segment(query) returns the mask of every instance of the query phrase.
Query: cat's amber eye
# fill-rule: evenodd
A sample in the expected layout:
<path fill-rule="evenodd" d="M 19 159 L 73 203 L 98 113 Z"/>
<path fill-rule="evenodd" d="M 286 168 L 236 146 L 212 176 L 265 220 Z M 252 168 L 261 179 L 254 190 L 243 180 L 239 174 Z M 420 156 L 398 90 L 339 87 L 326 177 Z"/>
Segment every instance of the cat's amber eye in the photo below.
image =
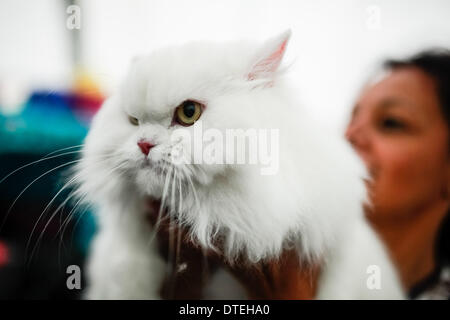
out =
<path fill-rule="evenodd" d="M 203 109 L 203 105 L 198 102 L 190 100 L 185 100 L 181 105 L 176 108 L 174 118 L 175 122 L 184 126 L 189 126 L 194 124 L 200 117 Z"/>
<path fill-rule="evenodd" d="M 129 122 L 134 125 L 138 125 L 139 124 L 139 120 L 137 118 L 130 116 L 128 116 Z"/>

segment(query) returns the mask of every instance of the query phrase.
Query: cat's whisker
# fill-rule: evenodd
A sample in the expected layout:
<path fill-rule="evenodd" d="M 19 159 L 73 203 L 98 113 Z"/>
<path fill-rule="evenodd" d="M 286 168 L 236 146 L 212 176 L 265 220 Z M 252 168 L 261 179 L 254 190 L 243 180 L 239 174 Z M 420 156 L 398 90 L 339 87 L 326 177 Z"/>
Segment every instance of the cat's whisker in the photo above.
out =
<path fill-rule="evenodd" d="M 195 187 L 191 178 L 189 174 L 185 174 L 185 177 L 189 184 L 190 184 L 192 192 L 193 192 L 195 202 L 195 206 L 198 208 L 200 203 Z"/>
<path fill-rule="evenodd" d="M 80 190 L 78 188 L 77 193 L 77 197 L 79 198 L 77 202 L 70 212 L 68 216 L 66 218 L 63 224 L 64 228 L 61 235 L 63 237 L 66 228 L 71 217 L 71 214 L 74 214 L 78 206 L 86 199 L 88 195 L 87 193 L 81 194 Z M 105 175 L 106 176 L 118 171 L 123 168 L 127 164 L 126 161 L 121 161 L 121 162 L 107 172 Z M 57 233 L 61 232 L 61 228 L 63 227 L 62 225 Z M 85 205 L 89 206 L 86 202 Z M 109 159 L 104 159 L 107 160 Z"/>
<path fill-rule="evenodd" d="M 0 184 L 4 181 L 9 177 L 15 173 L 21 170 L 34 164 L 40 163 L 40 162 L 55 158 L 70 154 L 78 153 L 80 151 L 69 151 L 71 152 L 67 152 L 57 155 L 51 156 L 47 156 L 38 160 L 32 162 L 24 165 L 14 170 L 8 174 L 0 180 Z"/>
<path fill-rule="evenodd" d="M 195 176 L 199 174 L 200 172 L 202 175 L 206 175 L 205 170 L 200 166 L 193 164 L 188 166 L 183 166 L 183 167 L 191 176 Z"/>
<path fill-rule="evenodd" d="M 49 208 L 61 192 L 65 190 L 69 186 L 80 177 L 81 174 L 77 174 L 71 179 L 59 190 L 51 200 L 44 209 L 34 226 L 27 244 L 26 251 L 28 251 L 29 245 L 36 227 Z M 51 222 L 63 205 L 65 205 L 69 199 L 76 195 L 75 193 L 72 193 L 53 213 L 45 225 L 34 246 L 30 256 L 30 261 L 31 261 L 35 251 L 37 248 L 46 230 Z M 115 167 L 107 173 L 110 174 L 126 164 L 122 163 Z"/>
<path fill-rule="evenodd" d="M 182 206 L 183 202 L 182 189 L 182 182 L 181 177 L 177 174 L 178 186 L 179 197 L 178 210 L 178 223 L 179 223 L 177 227 L 177 241 L 175 251 L 175 266 L 176 270 L 175 275 L 175 280 L 176 278 L 177 273 L 179 270 L 179 265 L 180 263 L 179 258 L 181 250 L 182 225 L 181 222 Z M 174 287 L 173 290 L 175 289 Z"/>
<path fill-rule="evenodd" d="M 72 192 L 71 193 L 57 208 L 54 212 L 53 211 L 52 217 L 48 222 L 49 224 L 51 220 L 52 220 L 54 216 L 56 216 L 59 211 L 61 211 L 61 216 L 63 213 L 63 208 L 70 199 L 76 195 L 74 194 L 76 193 Z M 45 231 L 45 228 L 41 233 L 35 245 L 37 247 Z M 30 258 L 30 259 L 32 258 L 34 250 L 33 251 Z"/>
<path fill-rule="evenodd" d="M 183 166 L 181 172 L 184 179 L 188 181 L 188 185 L 194 196 L 194 206 L 198 208 L 200 203 L 194 184 L 192 180 L 191 175 L 195 174 L 194 172 L 194 168 L 191 168 L 191 166 Z M 202 257 L 202 283 L 206 283 L 208 276 L 209 271 L 209 267 L 206 249 L 201 245 Z M 180 237 L 179 236 L 177 247 L 178 255 L 181 248 Z M 180 200 L 182 197 L 182 189 L 181 178 L 179 183 L 180 193 Z M 181 213 L 181 201 L 180 204 L 180 208 L 179 212 Z M 179 229 L 180 234 L 181 229 Z"/>
<path fill-rule="evenodd" d="M 59 216 L 59 225 L 63 224 L 62 223 L 64 210 L 65 210 L 65 204 L 61 210 L 61 214 Z M 71 191 L 69 195 L 70 198 L 74 192 L 75 191 Z"/>
<path fill-rule="evenodd" d="M 176 265 L 174 265 L 174 252 L 175 254 L 174 245 L 174 227 L 177 227 L 173 223 L 173 219 L 172 215 L 176 209 L 175 202 L 175 186 L 176 186 L 175 182 L 177 170 L 174 169 L 170 180 L 171 186 L 170 203 L 169 222 L 169 226 L 168 230 L 169 234 L 169 241 L 168 264 L 169 266 L 168 271 L 169 275 L 171 274 L 175 277 L 170 282 L 170 286 L 169 290 L 170 292 L 170 296 L 173 297 L 173 291 L 175 283 L 176 269 Z"/>
<path fill-rule="evenodd" d="M 178 182 L 179 197 L 178 210 L 178 222 L 180 226 L 180 228 L 183 224 L 183 206 L 184 202 L 183 195 L 183 186 L 182 188 L 183 182 L 183 176 L 181 171 L 179 171 Z"/>
<path fill-rule="evenodd" d="M 109 157 L 112 158 L 116 156 L 117 156 L 117 152 L 115 151 L 111 152 L 99 154 L 91 155 L 85 155 L 85 158 L 90 159 L 94 159 L 101 158 L 101 159 Z"/>
<path fill-rule="evenodd" d="M 46 206 L 39 216 L 36 222 L 33 227 L 26 245 L 25 256 L 26 256 L 30 246 L 33 235 L 39 223 L 49 208 L 61 192 L 65 190 L 69 185 L 71 185 L 77 176 L 75 176 L 67 182 L 55 195 Z M 51 217 L 45 225 L 45 226 L 33 248 L 30 258 L 30 263 L 37 245 L 42 237 L 44 232 L 55 215 L 55 211 L 51 216 Z"/>
<path fill-rule="evenodd" d="M 80 160 L 74 160 L 60 165 L 45 172 L 36 178 L 23 189 L 15 199 L 9 208 L 4 218 L 0 227 L 0 232 L 3 227 L 7 219 L 10 214 L 12 209 L 16 203 L 19 199 L 24 193 L 27 190 L 37 181 L 48 174 L 63 167 L 82 161 Z"/>
<path fill-rule="evenodd" d="M 67 201 L 68 200 L 64 201 L 63 206 L 60 211 L 59 218 L 59 225 L 61 226 L 63 223 L 64 215 L 64 211 L 66 207 Z M 60 269 L 62 268 L 61 259 L 61 252 L 62 251 L 58 250 L 58 264 Z M 69 195 L 68 196 L 69 199 L 75 196 L 76 191 L 71 191 Z M 55 240 L 57 237 L 58 236 L 58 232 L 57 232 L 53 240 Z"/>
<path fill-rule="evenodd" d="M 71 146 L 59 149 L 51 152 L 45 155 L 44 157 L 47 157 L 53 154 L 63 151 L 72 149 L 79 148 L 84 146 L 84 144 L 80 144 L 80 145 Z"/>
<path fill-rule="evenodd" d="M 169 177 L 172 173 L 173 168 L 169 165 L 169 170 L 166 174 L 163 190 L 163 193 L 161 198 L 159 210 L 156 222 L 153 228 L 153 233 L 149 240 L 148 245 L 152 243 L 154 239 L 157 235 L 160 224 L 161 223 L 162 213 L 164 209 L 166 196 L 168 188 L 168 183 Z"/>
<path fill-rule="evenodd" d="M 34 183 L 50 173 L 61 168 L 72 164 L 81 162 L 82 160 L 83 159 L 79 159 L 71 161 L 70 161 L 57 166 L 47 171 L 40 175 L 27 185 L 19 194 L 13 201 L 11 205 L 8 209 L 4 217 L 0 226 L 0 231 L 2 230 L 13 208 L 22 195 L 31 187 Z M 31 163 L 15 170 L 15 172 L 16 172 L 22 168 L 26 166 L 31 165 Z M 9 174 L 9 175 L 2 179 L 2 181 L 6 179 L 6 178 L 14 173 L 14 172 L 13 172 Z M 72 152 L 67 152 L 67 154 L 71 153 L 75 153 L 79 151 L 70 151 Z M 37 161 L 37 162 L 42 161 L 48 159 L 42 159 Z M 55 157 L 63 156 L 61 155 L 57 155 L 55 156 L 51 156 L 57 158 Z M 101 160 L 107 160 L 112 157 L 108 157 L 110 158 L 105 159 Z M 104 155 L 107 156 L 109 155 Z"/>
<path fill-rule="evenodd" d="M 56 238 L 59 234 L 60 236 L 60 243 L 61 243 L 63 239 L 64 233 L 71 219 L 75 213 L 78 207 L 82 202 L 86 199 L 87 195 L 81 196 L 77 195 L 79 198 L 72 209 L 71 210 L 62 223 L 55 236 Z"/>
<path fill-rule="evenodd" d="M 72 217 L 83 200 L 85 200 L 86 195 L 82 196 L 82 197 L 77 195 L 79 198 L 66 217 L 62 224 L 60 224 L 60 227 L 55 237 L 57 237 L 59 233 L 60 237 L 59 236 L 60 240 L 58 245 L 58 249 L 59 257 L 61 257 L 61 252 L 63 244 L 64 234 L 65 231 Z"/>
<path fill-rule="evenodd" d="M 200 210 L 201 206 L 200 201 L 197 193 L 196 188 L 192 179 L 190 175 L 189 174 L 185 174 L 185 177 L 188 182 L 188 186 L 189 185 L 193 195 L 194 195 L 194 207 L 196 211 L 200 213 L 202 211 Z M 211 241 L 212 237 L 210 233 L 208 237 L 203 239 L 205 242 L 206 240 L 206 245 L 212 250 L 216 251 L 217 249 Z"/>
<path fill-rule="evenodd" d="M 83 217 L 87 212 L 88 208 L 86 207 L 84 210 L 79 213 L 78 214 L 77 220 L 75 222 L 74 226 L 73 226 L 70 238 L 70 247 L 73 247 L 73 241 L 75 234 L 76 229 L 78 225 L 81 221 Z"/>
<path fill-rule="evenodd" d="M 176 288 L 177 275 L 179 271 L 179 257 L 181 249 L 182 226 L 181 222 L 182 204 L 182 181 L 180 176 L 181 172 L 175 168 L 174 173 L 175 173 L 172 186 L 174 191 L 172 196 L 174 200 L 173 201 L 172 207 L 174 211 L 173 214 L 177 214 L 177 218 L 176 223 L 171 229 L 171 233 L 175 227 L 177 232 L 176 239 L 176 244 L 173 243 L 173 237 L 171 234 L 170 252 L 170 256 L 173 257 L 173 280 L 171 284 L 171 294 L 174 298 L 175 287 Z M 175 202 L 177 196 L 176 192 L 178 191 L 178 209 Z"/>
<path fill-rule="evenodd" d="M 67 200 L 71 199 L 74 195 L 75 197 L 75 191 L 71 191 L 68 196 L 66 200 L 63 202 L 63 206 L 60 211 L 59 220 L 59 225 L 61 225 L 63 221 L 63 216 L 65 208 L 66 205 L 68 201 Z M 57 235 L 56 233 L 55 238 Z"/>
<path fill-rule="evenodd" d="M 59 152 L 77 148 L 80 148 L 84 146 L 84 144 L 80 144 L 80 145 L 71 146 L 59 149 L 51 152 L 43 156 L 42 158 L 32 162 L 24 165 L 14 170 L 1 179 L 0 182 L 1 183 L 9 177 L 16 172 L 25 168 L 31 165 L 39 163 L 43 161 L 51 159 L 70 154 L 80 153 L 84 151 L 82 150 L 78 150 L 67 152 L 63 152 L 65 153 L 54 155 Z"/>
<path fill-rule="evenodd" d="M 207 255 L 206 249 L 202 246 L 201 245 L 202 255 L 202 284 L 206 283 L 207 281 L 209 271 L 209 267 Z"/>
<path fill-rule="evenodd" d="M 48 155 L 70 148 L 74 148 L 79 146 L 74 146 L 72 147 L 64 148 L 50 153 L 45 157 L 27 164 L 20 167 L 14 170 L 0 180 L 0 184 L 7 179 L 12 175 L 17 172 L 30 166 L 41 162 L 47 160 L 67 155 L 81 152 L 80 150 L 76 151 L 71 151 L 62 153 L 62 154 L 51 156 Z M 49 173 L 62 167 L 76 162 L 80 162 L 82 160 L 78 159 L 71 162 L 66 163 L 56 167 L 46 172 L 38 177 L 34 180 L 26 187 L 21 192 L 14 201 L 10 208 L 8 210 L 4 218 L 0 227 L 0 231 L 1 231 L 13 207 L 22 194 L 35 182 Z M 108 155 L 102 155 L 106 157 L 110 155 Z"/>

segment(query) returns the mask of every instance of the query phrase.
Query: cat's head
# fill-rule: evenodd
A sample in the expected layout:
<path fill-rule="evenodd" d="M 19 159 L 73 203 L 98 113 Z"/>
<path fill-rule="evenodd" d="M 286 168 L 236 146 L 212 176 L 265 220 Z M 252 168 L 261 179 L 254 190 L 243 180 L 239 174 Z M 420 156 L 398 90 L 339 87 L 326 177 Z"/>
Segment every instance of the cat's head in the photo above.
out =
<path fill-rule="evenodd" d="M 197 155 L 193 145 L 195 138 L 188 139 L 201 125 L 201 130 L 218 129 L 221 133 L 228 129 L 260 128 L 260 111 L 274 102 L 280 72 L 279 68 L 290 35 L 288 31 L 261 44 L 241 42 L 220 44 L 206 43 L 193 43 L 161 49 L 147 56 L 135 58 L 119 91 L 106 101 L 95 118 L 85 144 L 83 159 L 79 170 L 83 181 L 81 189 L 94 202 L 107 196 L 120 197 L 127 193 L 158 198 L 165 196 L 169 200 L 166 204 L 170 206 L 170 201 L 177 202 L 179 195 L 171 193 L 175 184 L 183 186 L 182 194 L 194 186 L 207 187 L 219 178 L 239 170 L 237 165 L 194 161 L 195 156 L 203 158 L 205 154 Z M 195 224 L 195 217 L 190 216 L 190 223 Z M 197 196 L 190 193 L 190 198 Z"/>

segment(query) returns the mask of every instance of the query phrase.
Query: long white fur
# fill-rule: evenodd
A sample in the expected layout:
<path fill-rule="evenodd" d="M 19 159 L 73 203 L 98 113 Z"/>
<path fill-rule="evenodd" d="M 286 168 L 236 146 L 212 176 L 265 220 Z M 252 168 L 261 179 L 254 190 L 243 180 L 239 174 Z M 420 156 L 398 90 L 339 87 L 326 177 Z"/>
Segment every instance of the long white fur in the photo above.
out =
<path fill-rule="evenodd" d="M 156 252 L 151 229 L 146 221 L 144 207 L 147 197 L 161 198 L 164 194 L 169 211 L 192 230 L 192 237 L 204 247 L 212 247 L 214 239 L 219 236 L 225 241 L 224 255 L 231 261 L 239 255 L 247 257 L 250 262 L 276 258 L 287 245 L 295 245 L 303 261 L 324 263 L 318 298 L 401 298 L 403 294 L 395 272 L 380 242 L 364 220 L 362 206 L 366 194 L 362 179 L 366 174 L 362 164 L 342 138 L 325 134 L 314 125 L 300 107 L 284 73 L 278 69 L 262 70 L 260 61 L 271 57 L 290 36 L 288 31 L 260 45 L 244 42 L 222 44 L 208 43 L 190 43 L 182 46 L 165 48 L 134 60 L 120 90 L 106 101 L 94 119 L 84 147 L 82 161 L 77 169 L 79 177 L 78 193 L 98 209 L 99 229 L 90 256 L 88 298 L 159 298 L 158 291 L 166 267 Z M 280 129 L 279 170 L 276 175 L 261 175 L 259 165 L 171 165 L 169 156 L 174 144 L 169 135 L 178 127 L 171 125 L 174 109 L 186 99 L 196 99 L 207 104 L 201 118 L 203 129 L 214 128 L 224 131 L 230 128 Z M 380 266 L 382 273 L 382 290 L 368 290 L 366 268 L 372 264 Z M 153 167 L 143 166 L 144 156 L 136 145 L 140 138 L 146 138 L 157 144 L 149 153 L 149 160 Z M 128 122 L 128 115 L 139 118 L 139 127 Z M 155 172 L 155 167 L 165 170 L 166 175 Z M 185 130 L 192 133 L 197 123 Z M 177 146 L 188 149 L 182 140 Z M 259 69 L 248 79 L 256 65 Z"/>

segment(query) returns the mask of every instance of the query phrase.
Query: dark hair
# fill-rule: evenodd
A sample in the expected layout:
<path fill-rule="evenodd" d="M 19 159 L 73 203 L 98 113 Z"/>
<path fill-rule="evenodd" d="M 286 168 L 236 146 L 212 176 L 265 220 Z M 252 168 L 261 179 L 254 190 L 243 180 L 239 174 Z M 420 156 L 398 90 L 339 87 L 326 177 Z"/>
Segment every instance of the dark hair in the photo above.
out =
<path fill-rule="evenodd" d="M 405 67 L 417 67 L 427 74 L 434 80 L 437 87 L 437 94 L 439 99 L 441 110 L 444 116 L 448 126 L 450 129 L 450 50 L 441 48 L 439 49 L 435 49 L 424 51 L 406 60 L 389 60 L 384 63 L 384 67 L 388 69 L 393 70 Z"/>
<path fill-rule="evenodd" d="M 406 60 L 389 60 L 384 63 L 385 69 L 394 70 L 404 67 L 416 67 L 420 69 L 430 76 L 434 80 L 436 85 L 438 98 L 440 103 L 440 108 L 450 131 L 450 50 L 444 49 L 426 50 Z M 438 280 L 439 274 L 443 266 L 450 264 L 450 213 L 449 211 L 441 224 L 436 241 L 436 263 L 438 267 L 432 275 L 410 291 L 410 297 L 415 297 L 432 283 Z"/>

